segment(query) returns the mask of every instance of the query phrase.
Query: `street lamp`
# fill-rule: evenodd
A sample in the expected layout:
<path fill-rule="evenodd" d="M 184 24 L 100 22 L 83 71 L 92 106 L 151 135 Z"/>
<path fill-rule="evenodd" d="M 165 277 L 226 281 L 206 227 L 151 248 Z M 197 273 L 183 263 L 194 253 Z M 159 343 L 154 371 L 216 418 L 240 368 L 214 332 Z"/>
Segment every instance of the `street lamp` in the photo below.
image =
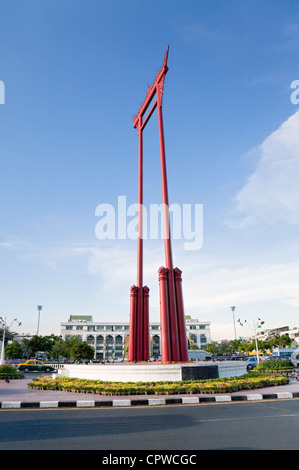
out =
<path fill-rule="evenodd" d="M 37 337 L 39 334 L 39 329 L 40 317 L 40 313 L 43 307 L 44 306 L 38 305 L 37 306 L 38 314 L 38 318 L 37 333 Z"/>
<path fill-rule="evenodd" d="M 231 306 L 231 309 L 233 313 L 233 318 L 234 328 L 235 340 L 237 339 L 236 332 L 235 320 L 235 316 L 234 313 L 236 308 L 235 306 Z"/>
<path fill-rule="evenodd" d="M 6 316 L 4 320 L 1 316 L 0 319 L 1 324 L 2 322 L 3 328 L 3 333 L 1 350 L 0 359 L 0 365 L 4 365 L 4 354 L 5 342 L 6 324 Z M 12 325 L 15 321 L 18 322 L 18 326 L 22 325 L 18 321 L 16 317 L 11 324 L 10 327 L 12 326 Z"/>
<path fill-rule="evenodd" d="M 253 322 L 255 334 L 255 339 L 257 355 L 257 360 L 259 364 L 259 355 L 257 339 L 257 329 L 262 327 L 261 326 L 265 323 L 259 318 L 258 317 L 258 322 Z"/>
<path fill-rule="evenodd" d="M 0 364 L 1 365 L 5 364 L 4 363 L 4 349 L 5 339 L 6 321 L 6 316 L 4 320 L 1 316 L 0 319 L 0 320 L 3 326 L 2 344 L 1 347 Z"/>
<path fill-rule="evenodd" d="M 257 361 L 259 364 L 259 353 L 257 339 L 257 329 L 261 327 L 265 322 L 259 318 L 257 322 L 253 321 L 253 328 L 252 328 L 254 332 L 255 341 L 256 349 Z M 241 326 L 243 326 L 243 322 L 242 324 L 239 318 L 238 321 Z M 248 323 L 246 319 L 244 322 L 244 323 Z"/>

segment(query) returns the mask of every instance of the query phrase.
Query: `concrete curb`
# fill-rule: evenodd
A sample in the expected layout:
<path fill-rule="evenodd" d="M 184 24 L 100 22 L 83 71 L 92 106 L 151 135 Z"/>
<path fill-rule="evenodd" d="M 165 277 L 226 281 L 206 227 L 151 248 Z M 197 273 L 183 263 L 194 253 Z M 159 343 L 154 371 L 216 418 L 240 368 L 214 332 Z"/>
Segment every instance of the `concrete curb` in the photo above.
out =
<path fill-rule="evenodd" d="M 153 406 L 187 404 L 218 403 L 245 401 L 254 401 L 278 399 L 286 399 L 299 398 L 299 392 L 282 392 L 278 393 L 259 394 L 259 393 L 244 395 L 220 395 L 199 397 L 189 396 L 165 398 L 133 399 L 115 399 L 102 401 L 92 400 L 80 400 L 58 401 L 33 401 L 29 402 L 25 401 L 6 401 L 0 402 L 0 409 L 11 409 L 38 408 L 42 409 L 51 408 L 89 408 L 112 407 L 145 406 Z"/>

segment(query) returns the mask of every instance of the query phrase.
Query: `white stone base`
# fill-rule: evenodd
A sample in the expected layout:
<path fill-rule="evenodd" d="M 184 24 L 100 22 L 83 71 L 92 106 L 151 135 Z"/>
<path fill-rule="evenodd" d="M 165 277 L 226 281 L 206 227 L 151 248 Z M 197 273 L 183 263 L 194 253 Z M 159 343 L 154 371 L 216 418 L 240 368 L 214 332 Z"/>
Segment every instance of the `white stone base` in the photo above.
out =
<path fill-rule="evenodd" d="M 247 368 L 246 370 L 247 365 L 246 361 L 224 361 L 226 362 L 221 362 L 217 363 L 218 366 L 219 378 L 238 376 L 245 375 L 247 372 Z"/>
<path fill-rule="evenodd" d="M 246 363 L 242 361 L 235 362 L 220 362 L 216 363 L 212 362 L 180 363 L 171 364 L 139 363 L 135 364 L 131 363 L 111 364 L 87 364 L 89 365 L 66 364 L 63 368 L 58 370 L 58 375 L 69 377 L 107 381 L 132 382 L 138 382 L 179 381 L 183 380 L 182 372 L 184 367 L 201 367 L 208 368 L 212 366 L 218 366 L 218 378 L 237 376 L 246 374 Z"/>

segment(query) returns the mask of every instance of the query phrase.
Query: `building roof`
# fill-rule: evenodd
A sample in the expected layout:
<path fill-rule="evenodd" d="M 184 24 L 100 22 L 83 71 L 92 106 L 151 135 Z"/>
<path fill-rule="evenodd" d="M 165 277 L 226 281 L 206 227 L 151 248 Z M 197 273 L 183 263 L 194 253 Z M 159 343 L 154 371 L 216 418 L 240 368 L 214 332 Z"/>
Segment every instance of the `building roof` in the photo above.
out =
<path fill-rule="evenodd" d="M 69 321 L 85 321 L 92 322 L 93 320 L 93 319 L 92 315 L 70 315 L 70 317 Z"/>

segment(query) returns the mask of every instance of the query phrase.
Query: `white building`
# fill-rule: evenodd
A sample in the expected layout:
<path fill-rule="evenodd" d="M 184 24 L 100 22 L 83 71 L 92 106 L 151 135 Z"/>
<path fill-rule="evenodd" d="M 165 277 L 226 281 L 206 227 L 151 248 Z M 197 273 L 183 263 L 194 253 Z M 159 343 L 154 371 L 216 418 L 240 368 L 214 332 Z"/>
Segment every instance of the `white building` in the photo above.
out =
<path fill-rule="evenodd" d="M 129 323 L 111 322 L 94 322 L 91 316 L 72 316 L 71 314 L 69 321 L 61 323 L 61 335 L 63 339 L 69 339 L 75 335 L 95 349 L 95 359 L 103 360 L 114 359 L 120 359 L 127 355 L 129 334 Z M 186 333 L 189 343 L 200 348 L 211 342 L 210 322 L 201 322 L 186 315 Z M 160 354 L 160 322 L 152 322 L 149 327 L 150 343 L 150 357 L 158 357 Z"/>
<path fill-rule="evenodd" d="M 284 327 L 280 327 L 272 329 L 264 329 L 260 331 L 257 331 L 257 338 L 261 340 L 265 340 L 275 336 L 278 336 L 287 335 L 296 342 L 299 343 L 299 328 L 295 327 L 283 326 Z"/>

